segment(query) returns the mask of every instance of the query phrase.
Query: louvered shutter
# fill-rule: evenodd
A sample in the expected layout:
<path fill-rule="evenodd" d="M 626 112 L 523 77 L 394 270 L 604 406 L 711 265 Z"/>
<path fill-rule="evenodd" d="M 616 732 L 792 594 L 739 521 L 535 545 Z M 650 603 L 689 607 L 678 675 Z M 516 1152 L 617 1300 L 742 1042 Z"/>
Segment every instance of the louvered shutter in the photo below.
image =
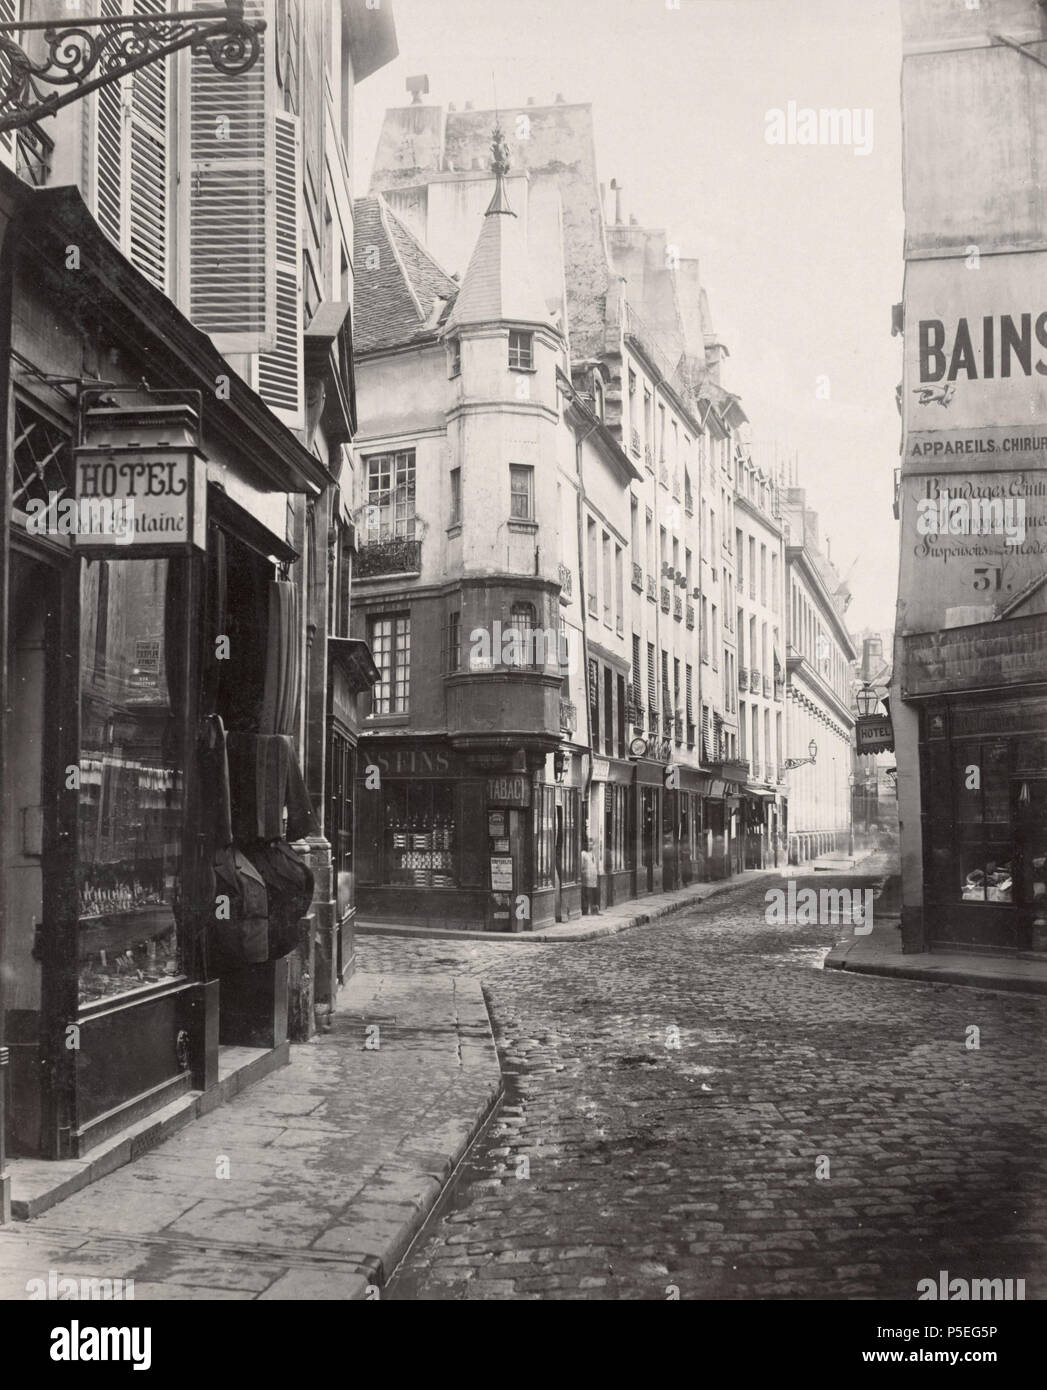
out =
<path fill-rule="evenodd" d="M 263 57 L 246 73 L 230 78 L 217 71 L 206 53 L 193 53 L 189 65 L 188 166 L 189 182 L 188 315 L 196 326 L 210 335 L 220 352 L 253 354 L 277 347 L 276 283 L 272 249 L 275 233 L 274 138 L 275 82 L 269 26 L 263 38 Z M 246 0 L 243 13 L 248 20 L 271 19 L 265 0 Z M 213 0 L 195 0 L 194 8 L 213 8 Z"/>
<path fill-rule="evenodd" d="M 130 76 L 130 114 L 126 130 L 129 183 L 127 213 L 126 244 L 129 260 L 166 294 L 169 280 L 168 243 L 170 221 L 168 148 L 169 144 L 168 116 L 170 75 L 168 61 L 149 64 Z M 165 0 L 135 0 L 134 13 L 149 16 L 164 14 L 166 7 Z"/>
<path fill-rule="evenodd" d="M 256 388 L 262 398 L 286 425 L 304 429 L 303 336 L 300 237 L 298 210 L 301 185 L 301 146 L 299 118 L 280 111 L 274 113 L 275 129 L 275 165 L 276 225 L 271 264 L 276 286 L 276 344 L 272 351 L 260 353 L 257 360 Z"/>
<path fill-rule="evenodd" d="M 99 89 L 96 99 L 95 118 L 95 150 L 94 209 L 96 218 L 102 230 L 121 250 L 125 250 L 124 231 L 126 220 L 127 186 L 124 131 L 126 115 L 126 79 Z M 101 17 L 115 16 L 121 12 L 121 0 L 103 0 L 99 12 Z"/>
<path fill-rule="evenodd" d="M 0 134 L 0 163 L 12 169 L 16 167 L 17 144 L 15 132 L 9 130 Z M 0 0 L 0 22 L 16 22 L 21 18 L 20 9 L 20 0 Z M 10 78 L 10 64 L 7 58 L 0 54 L 0 91 L 5 90 Z M 10 37 L 17 41 L 20 35 L 13 33 Z"/>
<path fill-rule="evenodd" d="M 103 231 L 151 282 L 166 293 L 169 280 L 168 243 L 171 218 L 169 192 L 169 74 L 167 62 L 157 62 L 97 91 L 95 111 L 95 166 L 94 189 L 95 215 Z M 134 0 L 133 13 L 153 17 L 164 13 L 164 0 Z M 101 0 L 101 17 L 118 16 L 129 8 L 123 0 Z"/>

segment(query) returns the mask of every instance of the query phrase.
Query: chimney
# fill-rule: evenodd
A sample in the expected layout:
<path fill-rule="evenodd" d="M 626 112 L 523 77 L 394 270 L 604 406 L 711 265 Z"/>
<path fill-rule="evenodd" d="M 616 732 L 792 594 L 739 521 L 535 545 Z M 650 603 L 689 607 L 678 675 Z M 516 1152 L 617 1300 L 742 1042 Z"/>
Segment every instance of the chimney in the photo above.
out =
<path fill-rule="evenodd" d="M 412 94 L 412 104 L 422 104 L 422 96 L 429 93 L 429 82 L 428 75 L 423 75 L 410 76 L 406 78 L 405 83 L 406 90 Z"/>
<path fill-rule="evenodd" d="M 622 203 L 621 199 L 622 187 L 619 183 L 616 178 L 612 178 L 610 185 L 615 194 L 615 210 L 614 223 L 620 225 L 622 221 Z"/>

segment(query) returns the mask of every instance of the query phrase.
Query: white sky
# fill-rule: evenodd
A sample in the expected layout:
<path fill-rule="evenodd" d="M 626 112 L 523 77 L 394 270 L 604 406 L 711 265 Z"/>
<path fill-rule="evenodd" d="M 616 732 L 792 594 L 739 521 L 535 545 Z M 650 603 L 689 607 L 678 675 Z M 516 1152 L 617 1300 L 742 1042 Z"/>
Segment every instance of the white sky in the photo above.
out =
<path fill-rule="evenodd" d="M 890 509 L 901 428 L 894 392 L 901 375 L 901 340 L 890 338 L 890 306 L 902 297 L 902 232 L 899 82 L 901 56 L 898 0 L 681 0 L 677 11 L 661 0 L 394 0 L 400 58 L 358 86 L 356 108 L 357 192 L 365 192 L 384 109 L 410 103 L 403 83 L 409 74 L 429 74 L 429 104 L 492 105 L 550 104 L 557 96 L 593 104 L 599 179 L 624 184 L 623 211 L 647 226 L 664 226 L 683 256 L 698 256 L 716 329 L 730 351 L 723 382 L 742 396 L 754 437 L 799 455 L 799 473 L 840 571 L 850 576 L 854 599 L 846 618 L 851 629 L 893 629 L 898 530 Z M 846 147 L 767 144 L 767 111 L 797 107 L 872 109 L 873 146 L 865 157 Z M 828 378 L 829 400 L 816 394 L 822 377 Z"/>

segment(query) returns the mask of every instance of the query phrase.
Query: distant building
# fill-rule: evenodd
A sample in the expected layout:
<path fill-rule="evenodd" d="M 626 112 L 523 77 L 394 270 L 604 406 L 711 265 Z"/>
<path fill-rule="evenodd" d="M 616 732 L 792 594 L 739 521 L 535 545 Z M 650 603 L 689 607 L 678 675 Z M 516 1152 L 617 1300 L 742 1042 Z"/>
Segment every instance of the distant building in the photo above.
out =
<path fill-rule="evenodd" d="M 787 744 L 791 757 L 808 758 L 813 747 L 814 760 L 789 772 L 789 862 L 802 863 L 829 852 L 848 852 L 853 848 L 851 791 L 854 719 L 850 701 L 855 649 L 843 617 L 851 597 L 819 543 L 818 514 L 807 506 L 805 489 L 790 486 L 783 497 L 788 615 L 787 663 Z"/>

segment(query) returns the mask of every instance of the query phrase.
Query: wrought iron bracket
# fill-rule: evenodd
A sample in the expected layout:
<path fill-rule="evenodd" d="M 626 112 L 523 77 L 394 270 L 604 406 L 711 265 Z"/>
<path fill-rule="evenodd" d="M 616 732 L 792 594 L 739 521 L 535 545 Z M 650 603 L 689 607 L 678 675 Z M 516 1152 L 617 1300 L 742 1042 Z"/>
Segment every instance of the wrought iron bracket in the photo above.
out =
<path fill-rule="evenodd" d="M 73 25 L 58 28 L 52 20 L 0 23 L 0 71 L 7 71 L 0 95 L 0 132 L 22 128 L 50 115 L 97 89 L 186 48 L 208 55 L 217 71 L 231 77 L 245 73 L 256 63 L 262 51 L 261 36 L 267 26 L 264 20 L 244 20 L 244 0 L 227 0 L 225 6 L 155 15 L 120 15 L 104 18 L 87 16 Z M 46 53 L 35 63 L 17 39 L 31 32 L 41 32 Z"/>
<path fill-rule="evenodd" d="M 786 759 L 783 765 L 785 771 L 793 770 L 806 764 L 814 764 L 817 758 L 809 757 L 806 758 L 794 758 Z"/>

